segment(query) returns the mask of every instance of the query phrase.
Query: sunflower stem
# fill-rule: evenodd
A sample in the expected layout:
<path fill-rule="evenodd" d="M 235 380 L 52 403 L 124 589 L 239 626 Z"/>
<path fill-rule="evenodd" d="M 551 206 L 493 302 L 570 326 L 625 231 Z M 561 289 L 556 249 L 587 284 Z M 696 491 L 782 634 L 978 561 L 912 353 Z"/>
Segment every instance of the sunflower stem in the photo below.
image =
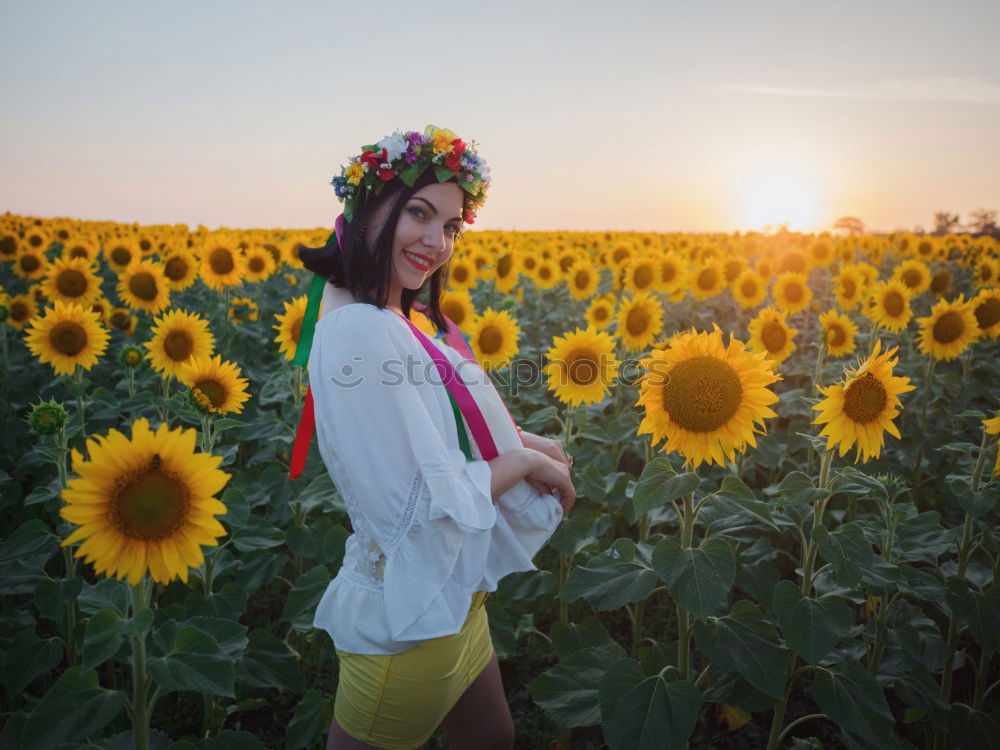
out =
<path fill-rule="evenodd" d="M 148 677 L 146 672 L 145 633 L 132 635 L 132 674 L 133 678 L 132 713 L 134 744 L 135 750 L 149 750 L 149 717 L 147 699 Z M 132 598 L 132 614 L 134 619 L 137 613 L 148 606 L 149 592 L 146 576 L 140 582 L 131 586 Z"/>
<path fill-rule="evenodd" d="M 813 577 L 813 571 L 817 550 L 816 545 L 809 540 L 806 547 L 803 568 L 802 593 L 808 597 L 811 593 Z M 829 447 L 823 454 L 820 465 L 820 473 L 818 485 L 819 489 L 827 489 L 829 485 L 829 478 L 834 452 Z M 823 516 L 829 497 L 815 501 L 814 508 L 813 528 L 822 525 Z"/>
<path fill-rule="evenodd" d="M 918 418 L 918 430 L 917 434 L 920 441 L 918 448 L 914 465 L 913 488 L 912 496 L 914 504 L 918 503 L 921 492 L 922 463 L 924 452 L 924 443 L 928 409 L 932 396 L 930 385 L 936 361 L 933 357 L 928 357 L 923 382 L 926 397 L 923 401 Z"/>
<path fill-rule="evenodd" d="M 947 703 L 951 703 L 951 691 L 954 668 L 954 660 L 958 639 L 958 622 L 954 612 L 949 620 L 947 643 L 948 658 L 944 666 L 941 685 L 941 695 Z M 972 547 L 973 517 L 968 511 L 965 515 L 961 544 L 958 549 L 957 579 L 964 582 L 966 569 Z M 988 437 L 984 427 L 978 458 L 971 472 L 971 488 L 973 495 L 978 492 L 984 466 Z M 934 746 L 936 750 L 944 747 L 946 732 L 938 729 L 935 733 Z"/>
<path fill-rule="evenodd" d="M 83 368 L 78 364 L 74 368 L 73 378 L 75 382 L 81 388 L 78 392 L 77 401 L 81 432 L 81 438 L 85 445 L 87 437 L 85 419 L 85 402 L 82 390 L 83 376 Z"/>
<path fill-rule="evenodd" d="M 302 391 L 303 370 L 304 369 L 293 365 L 293 402 L 296 414 L 301 409 L 303 400 Z"/>
<path fill-rule="evenodd" d="M 678 652 L 677 656 L 678 672 L 681 680 L 687 680 L 689 675 L 690 639 L 690 623 L 689 614 L 685 608 L 678 604 L 676 608 L 678 621 Z M 693 507 L 693 492 L 685 495 L 681 534 L 681 547 L 686 550 L 690 548 L 692 539 L 695 513 Z"/>

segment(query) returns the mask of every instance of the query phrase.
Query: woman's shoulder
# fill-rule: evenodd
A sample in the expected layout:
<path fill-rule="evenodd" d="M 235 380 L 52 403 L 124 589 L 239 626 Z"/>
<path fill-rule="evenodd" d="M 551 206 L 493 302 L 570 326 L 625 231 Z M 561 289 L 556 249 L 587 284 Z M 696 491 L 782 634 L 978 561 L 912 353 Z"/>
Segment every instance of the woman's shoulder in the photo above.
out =
<path fill-rule="evenodd" d="M 317 325 L 325 344 L 335 348 L 353 351 L 362 350 L 379 352 L 396 351 L 402 348 L 410 348 L 405 336 L 407 332 L 394 311 L 364 302 L 355 302 L 340 306 L 323 315 Z"/>

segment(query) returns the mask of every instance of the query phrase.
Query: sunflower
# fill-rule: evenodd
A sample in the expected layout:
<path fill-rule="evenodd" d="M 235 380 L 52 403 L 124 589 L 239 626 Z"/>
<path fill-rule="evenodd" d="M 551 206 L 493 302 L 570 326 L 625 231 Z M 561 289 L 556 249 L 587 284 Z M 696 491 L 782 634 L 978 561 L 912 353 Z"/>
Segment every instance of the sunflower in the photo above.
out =
<path fill-rule="evenodd" d="M 41 283 L 45 295 L 52 300 L 61 300 L 68 303 L 76 302 L 84 306 L 101 296 L 100 279 L 93 270 L 90 261 L 84 258 L 69 259 L 64 257 L 55 260 L 48 266 L 45 279 Z"/>
<path fill-rule="evenodd" d="M 278 325 L 271 326 L 279 332 L 274 340 L 279 344 L 279 352 L 288 360 L 294 359 L 303 322 L 307 303 L 307 295 L 301 295 L 289 301 L 284 301 L 284 313 L 277 314 Z"/>
<path fill-rule="evenodd" d="M 690 291 L 695 298 L 702 300 L 710 298 L 720 293 L 725 286 L 725 277 L 723 265 L 719 260 L 710 259 L 705 261 L 700 265 L 692 269 L 690 276 Z"/>
<path fill-rule="evenodd" d="M 829 264 L 834 258 L 834 252 L 833 248 L 827 239 L 819 238 L 811 242 L 807 249 L 811 262 L 811 266 L 820 267 Z"/>
<path fill-rule="evenodd" d="M 723 261 L 724 276 L 725 284 L 731 286 L 748 266 L 747 260 L 742 255 L 730 254 Z"/>
<path fill-rule="evenodd" d="M 224 236 L 217 236 L 206 242 L 202 248 L 200 266 L 200 274 L 204 283 L 210 288 L 220 291 L 229 286 L 236 286 L 242 283 L 245 270 L 243 254 L 238 250 L 236 241 Z"/>
<path fill-rule="evenodd" d="M 240 377 L 240 370 L 235 364 L 221 360 L 221 355 L 214 356 L 193 356 L 178 368 L 178 379 L 191 390 L 192 397 L 202 410 L 216 414 L 241 413 L 244 403 L 251 397 L 247 390 L 248 380 Z"/>
<path fill-rule="evenodd" d="M 439 302 L 440 310 L 464 332 L 477 314 L 471 295 L 467 290 L 449 290 L 442 293 Z"/>
<path fill-rule="evenodd" d="M 645 414 L 636 435 L 650 433 L 654 445 L 665 438 L 664 453 L 679 452 L 692 469 L 703 462 L 723 464 L 748 445 L 756 447 L 754 433 L 763 432 L 763 418 L 777 416 L 768 406 L 779 399 L 767 386 L 781 379 L 763 353 L 752 354 L 741 341 L 733 338 L 724 346 L 718 325 L 711 333 L 681 332 L 670 339 L 664 348 L 656 348 L 642 363 L 646 371 L 640 383 L 640 396 L 636 404 L 644 406 Z"/>
<path fill-rule="evenodd" d="M 466 255 L 461 256 L 453 256 L 450 262 L 449 270 L 448 285 L 449 289 L 464 290 L 470 290 L 475 287 L 479 277 L 476 267 L 472 259 Z"/>
<path fill-rule="evenodd" d="M 1000 434 L 1000 416 L 983 420 L 984 430 L 987 434 L 996 435 Z M 997 456 L 995 462 L 992 474 L 995 476 L 1000 476 L 1000 448 L 998 448 Z"/>
<path fill-rule="evenodd" d="M 953 279 L 951 272 L 946 269 L 942 269 L 934 273 L 930 281 L 929 290 L 933 295 L 939 299 L 950 293 Z"/>
<path fill-rule="evenodd" d="M 126 335 L 131 335 L 134 331 L 137 321 L 135 316 L 130 314 L 130 311 L 126 308 L 116 307 L 111 310 L 108 316 L 108 321 L 109 327 L 123 331 Z"/>
<path fill-rule="evenodd" d="M 854 266 L 845 266 L 835 278 L 833 292 L 837 304 L 843 311 L 850 311 L 856 308 L 863 298 L 867 283 L 866 276 L 862 270 Z"/>
<path fill-rule="evenodd" d="M 143 310 L 155 315 L 170 306 L 170 291 L 161 264 L 149 259 L 144 259 L 133 263 L 120 274 L 117 289 L 119 296 L 124 303 L 135 310 Z"/>
<path fill-rule="evenodd" d="M 508 293 L 513 290 L 519 280 L 520 266 L 517 255 L 512 252 L 507 252 L 502 254 L 497 258 L 495 266 L 494 287 L 501 292 Z"/>
<path fill-rule="evenodd" d="M 749 336 L 748 345 L 754 352 L 763 352 L 769 360 L 779 363 L 785 360 L 796 348 L 792 338 L 798 333 L 797 329 L 791 328 L 786 321 L 787 312 L 772 307 L 768 307 L 761 310 L 754 319 L 749 322 L 748 329 Z"/>
<path fill-rule="evenodd" d="M 30 281 L 39 279 L 46 275 L 49 263 L 42 251 L 26 248 L 20 251 L 14 259 L 13 268 L 16 273 L 23 278 Z"/>
<path fill-rule="evenodd" d="M 772 288 L 772 295 L 777 306 L 789 314 L 793 314 L 807 308 L 812 299 L 812 292 L 808 285 L 805 273 L 786 271 L 778 276 Z"/>
<path fill-rule="evenodd" d="M 83 258 L 91 262 L 96 262 L 99 255 L 99 251 L 93 240 L 85 237 L 75 239 L 64 246 L 62 257 L 69 259 L 74 258 Z"/>
<path fill-rule="evenodd" d="M 616 305 L 615 299 L 613 294 L 599 296 L 594 299 L 586 312 L 585 317 L 588 326 L 597 329 L 603 329 L 609 326 L 613 318 Z"/>
<path fill-rule="evenodd" d="M 792 249 L 785 252 L 777 258 L 774 269 L 775 273 L 780 274 L 788 272 L 793 272 L 805 274 L 809 271 L 809 256 L 804 252 L 798 249 Z"/>
<path fill-rule="evenodd" d="M 151 339 L 143 345 L 148 349 L 145 358 L 151 361 L 152 367 L 166 379 L 177 375 L 181 367 L 189 362 L 193 356 L 210 356 L 214 351 L 214 338 L 209 329 L 207 322 L 198 315 L 181 310 L 174 309 L 159 317 L 153 325 Z"/>
<path fill-rule="evenodd" d="M 619 307 L 616 317 L 617 326 L 615 335 L 619 337 L 628 350 L 643 350 L 649 347 L 663 328 L 663 310 L 657 299 L 649 293 L 640 293 L 629 299 L 624 299 Z"/>
<path fill-rule="evenodd" d="M 248 281 L 262 281 L 274 273 L 276 267 L 273 256 L 269 252 L 259 245 L 248 249 L 242 258 L 246 266 L 246 272 L 243 277 Z"/>
<path fill-rule="evenodd" d="M 624 268 L 623 286 L 626 291 L 633 294 L 639 292 L 653 290 L 657 284 L 657 261 L 652 255 L 637 255 L 630 259 Z"/>
<path fill-rule="evenodd" d="M 409 317 L 410 321 L 422 332 L 429 337 L 436 337 L 438 332 L 437 328 L 431 319 L 425 314 L 411 307 Z"/>
<path fill-rule="evenodd" d="M 658 265 L 658 290 L 672 293 L 683 286 L 686 276 L 686 264 L 675 252 L 671 251 L 660 257 Z"/>
<path fill-rule="evenodd" d="M 570 267 L 567 272 L 566 277 L 571 296 L 579 300 L 586 300 L 593 296 L 598 287 L 600 279 L 597 268 L 587 258 L 579 258 Z"/>
<path fill-rule="evenodd" d="M 488 307 L 484 312 L 474 318 L 468 330 L 469 343 L 484 370 L 496 370 L 508 365 L 511 358 L 518 352 L 518 338 L 520 331 L 518 324 L 507 311 L 495 311 Z"/>
<path fill-rule="evenodd" d="M 990 257 L 983 257 L 976 263 L 973 278 L 974 285 L 978 287 L 989 287 L 997 285 L 1000 275 L 1000 260 Z"/>
<path fill-rule="evenodd" d="M 562 277 L 558 265 L 553 259 L 543 258 L 538 261 L 532 274 L 531 275 L 536 285 L 542 289 L 549 289 L 554 287 L 558 284 Z"/>
<path fill-rule="evenodd" d="M 870 303 L 864 309 L 865 314 L 880 326 L 892 332 L 898 332 L 906 328 L 913 314 L 910 304 L 910 291 L 902 281 L 895 279 L 891 279 L 885 282 L 878 282 L 871 289 L 869 296 Z"/>
<path fill-rule="evenodd" d="M 892 278 L 899 280 L 909 289 L 912 298 L 930 288 L 931 274 L 926 264 L 917 259 L 909 259 L 899 264 L 894 271 Z"/>
<path fill-rule="evenodd" d="M 820 412 L 812 423 L 825 425 L 819 434 L 828 437 L 828 446 L 831 450 L 839 444 L 839 454 L 842 458 L 852 446 L 856 445 L 855 464 L 859 458 L 864 462 L 870 457 L 879 458 L 886 430 L 898 439 L 901 435 L 893 422 L 900 406 L 899 395 L 915 389 L 907 377 L 893 376 L 892 371 L 898 360 L 893 357 L 898 347 L 879 355 L 882 340 L 878 340 L 870 357 L 853 370 L 848 370 L 842 383 L 825 387 L 817 386 L 825 398 L 811 408 Z"/>
<path fill-rule="evenodd" d="M 259 308 L 256 302 L 247 297 L 233 297 L 230 302 L 230 306 L 228 312 L 228 319 L 236 323 L 242 323 L 248 321 L 256 321 L 259 316 Z"/>
<path fill-rule="evenodd" d="M 90 459 L 85 461 L 77 449 L 72 449 L 73 469 L 80 476 L 69 481 L 61 496 L 67 504 L 59 509 L 61 518 L 78 526 L 60 545 L 64 547 L 85 539 L 73 555 L 93 563 L 95 572 L 126 579 L 133 585 L 140 583 L 147 570 L 154 580 L 166 585 L 176 577 L 187 583 L 189 567 L 198 567 L 204 560 L 200 545 L 216 546 L 216 539 L 228 533 L 215 517 L 226 512 L 226 506 L 213 496 L 225 486 L 231 475 L 218 469 L 223 457 L 195 452 L 196 432 L 193 428 L 171 430 L 163 423 L 154 433 L 144 417 L 133 422 L 131 440 L 116 429 L 86 442 Z"/>
<path fill-rule="evenodd" d="M 983 288 L 972 301 L 973 309 L 982 337 L 994 338 L 1000 335 L 1000 288 Z"/>
<path fill-rule="evenodd" d="M 916 319 L 920 325 L 919 346 L 921 351 L 934 359 L 948 361 L 955 359 L 980 336 L 980 331 L 972 302 L 965 300 L 961 294 L 957 300 L 950 302 L 941 299 L 931 310 L 929 316 Z"/>
<path fill-rule="evenodd" d="M 11 261 L 15 259 L 20 250 L 23 245 L 23 241 L 17 232 L 8 228 L 0 228 L 0 260 Z"/>
<path fill-rule="evenodd" d="M 134 241 L 126 238 L 115 238 L 108 241 L 104 248 L 103 253 L 107 262 L 112 269 L 119 274 L 125 271 L 133 262 L 141 257 L 141 252 Z"/>
<path fill-rule="evenodd" d="M 168 251 L 163 257 L 162 266 L 168 287 L 172 291 L 181 291 L 191 286 L 197 277 L 198 260 L 190 250 L 185 248 Z"/>
<path fill-rule="evenodd" d="M 23 330 L 28 324 L 38 313 L 38 306 L 33 296 L 29 294 L 24 294 L 11 297 L 7 304 L 9 312 L 6 322 L 12 326 L 15 330 Z"/>
<path fill-rule="evenodd" d="M 38 227 L 34 227 L 25 232 L 23 242 L 23 250 L 43 254 L 48 250 L 52 243 L 52 239 L 48 232 Z"/>
<path fill-rule="evenodd" d="M 857 327 L 851 319 L 835 310 L 831 309 L 820 315 L 819 319 L 823 332 L 823 336 L 827 349 L 828 355 L 836 357 L 845 355 L 855 351 L 855 338 L 857 334 Z"/>
<path fill-rule="evenodd" d="M 32 317 L 26 335 L 25 342 L 31 352 L 43 363 L 50 363 L 57 374 L 72 375 L 77 365 L 88 371 L 104 352 L 109 341 L 109 333 L 101 324 L 97 314 L 79 304 L 56 300 L 53 307 L 47 308 L 43 315 Z"/>
<path fill-rule="evenodd" d="M 762 302 L 767 293 L 766 282 L 757 272 L 750 268 L 745 268 L 734 281 L 731 287 L 732 292 L 735 298 L 743 308 L 748 309 L 754 307 Z"/>
<path fill-rule="evenodd" d="M 581 405 L 587 403 L 598 403 L 604 399 L 617 374 L 619 364 L 615 352 L 615 341 L 608 333 L 588 327 L 554 337 L 552 346 L 547 351 L 548 363 L 545 367 L 548 387 L 561 402 L 571 405 Z"/>
<path fill-rule="evenodd" d="M 102 295 L 90 303 L 89 308 L 98 315 L 98 318 L 102 325 L 108 326 L 111 307 L 108 301 Z"/>

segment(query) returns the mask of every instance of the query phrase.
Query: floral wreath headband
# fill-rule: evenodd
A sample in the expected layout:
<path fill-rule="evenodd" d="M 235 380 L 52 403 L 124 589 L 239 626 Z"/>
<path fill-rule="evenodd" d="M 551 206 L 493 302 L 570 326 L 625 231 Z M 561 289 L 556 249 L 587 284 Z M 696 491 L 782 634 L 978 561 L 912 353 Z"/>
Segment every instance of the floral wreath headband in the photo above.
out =
<path fill-rule="evenodd" d="M 484 203 L 490 183 L 490 171 L 486 162 L 477 153 L 475 140 L 467 144 L 449 130 L 427 124 L 423 133 L 395 131 L 375 144 L 363 146 L 361 155 L 352 158 L 331 181 L 338 199 L 344 204 L 343 214 L 346 221 L 350 222 L 357 206 L 366 200 L 368 195 L 379 195 L 387 182 L 396 177 L 411 188 L 426 168 L 433 166 L 439 184 L 455 177 L 464 191 L 463 222 L 473 224 L 478 210 Z"/>

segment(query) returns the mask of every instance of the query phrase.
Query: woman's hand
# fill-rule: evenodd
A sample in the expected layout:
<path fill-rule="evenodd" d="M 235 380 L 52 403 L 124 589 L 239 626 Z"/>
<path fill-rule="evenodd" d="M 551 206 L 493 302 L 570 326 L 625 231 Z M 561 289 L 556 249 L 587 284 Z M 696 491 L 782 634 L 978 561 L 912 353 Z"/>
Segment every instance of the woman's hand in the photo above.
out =
<path fill-rule="evenodd" d="M 533 452 L 535 460 L 535 467 L 525 476 L 525 480 L 540 493 L 556 495 L 562 507 L 564 516 L 568 513 L 575 503 L 576 494 L 570 476 L 570 464 L 553 458 L 547 454 L 527 448 Z"/>
<path fill-rule="evenodd" d="M 541 452 L 556 460 L 567 464 L 572 471 L 573 459 L 566 452 L 563 445 L 560 441 L 538 435 L 522 430 L 520 433 L 523 439 L 525 447 Z"/>

